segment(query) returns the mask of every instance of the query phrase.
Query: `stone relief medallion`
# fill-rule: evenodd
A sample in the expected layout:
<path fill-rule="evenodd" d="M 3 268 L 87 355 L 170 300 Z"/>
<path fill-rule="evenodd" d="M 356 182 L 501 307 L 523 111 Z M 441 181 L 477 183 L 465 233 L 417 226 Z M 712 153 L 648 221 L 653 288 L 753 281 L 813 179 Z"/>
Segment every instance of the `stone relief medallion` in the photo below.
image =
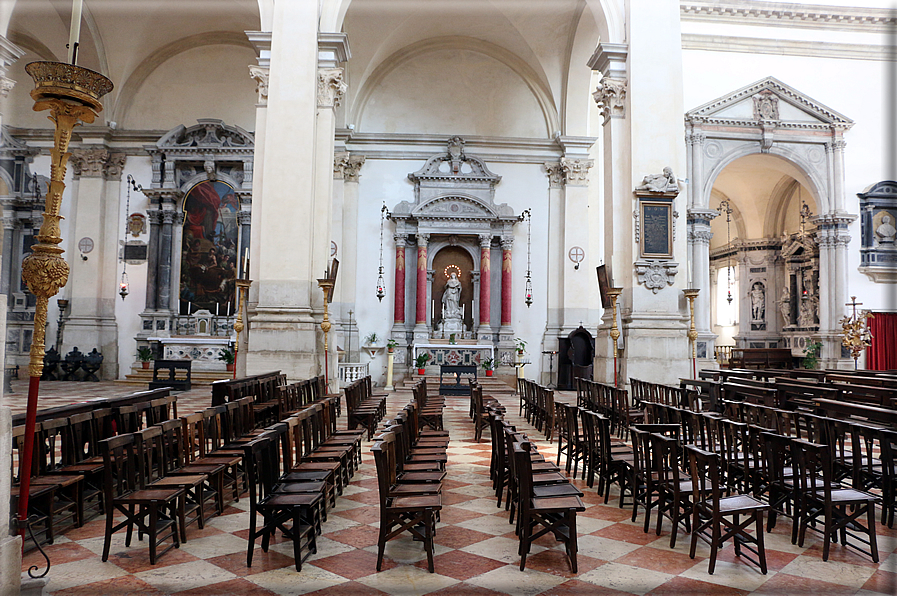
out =
<path fill-rule="evenodd" d="M 133 213 L 128 217 L 127 224 L 128 232 L 135 238 L 146 232 L 146 216 L 140 213 Z"/>
<path fill-rule="evenodd" d="M 823 150 L 817 147 L 812 147 L 807 152 L 807 159 L 812 163 L 816 164 L 821 163 L 824 159 L 824 154 Z"/>
<path fill-rule="evenodd" d="M 709 159 L 718 158 L 723 152 L 722 146 L 719 142 L 711 140 L 705 143 L 704 148 L 704 153 Z"/>

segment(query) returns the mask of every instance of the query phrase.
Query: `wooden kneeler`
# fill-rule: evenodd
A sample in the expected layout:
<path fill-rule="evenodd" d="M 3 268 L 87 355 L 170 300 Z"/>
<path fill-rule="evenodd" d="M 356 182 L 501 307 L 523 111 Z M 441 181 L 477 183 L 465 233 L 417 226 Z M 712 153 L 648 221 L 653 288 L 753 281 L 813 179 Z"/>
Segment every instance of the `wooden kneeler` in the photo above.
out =
<path fill-rule="evenodd" d="M 381 570 L 386 542 L 406 531 L 410 532 L 415 540 L 423 541 L 427 554 L 429 573 L 434 573 L 434 537 L 436 529 L 436 517 L 441 508 L 441 494 L 435 494 L 395 497 L 389 497 L 392 487 L 395 483 L 395 434 L 385 432 L 372 447 L 377 471 L 380 500 L 380 528 L 378 542 L 377 572 Z"/>

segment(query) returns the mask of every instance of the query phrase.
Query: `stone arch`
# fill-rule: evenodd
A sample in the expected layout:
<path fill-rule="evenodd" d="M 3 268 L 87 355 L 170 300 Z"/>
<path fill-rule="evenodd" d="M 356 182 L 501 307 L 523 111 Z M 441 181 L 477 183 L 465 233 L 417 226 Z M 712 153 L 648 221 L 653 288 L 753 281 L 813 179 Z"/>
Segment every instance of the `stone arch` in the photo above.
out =
<path fill-rule="evenodd" d="M 110 109 L 108 119 L 122 123 L 126 121 L 129 110 L 138 91 L 149 76 L 164 63 L 175 56 L 188 50 L 210 45 L 229 45 L 253 49 L 245 33 L 228 31 L 213 31 L 194 35 L 179 39 L 160 48 L 146 59 L 135 69 L 121 86 L 117 97 L 114 106 Z"/>
<path fill-rule="evenodd" d="M 501 47 L 486 41 L 460 36 L 449 36 L 425 40 L 409 45 L 394 53 L 374 68 L 370 75 L 360 82 L 360 88 L 355 100 L 350 107 L 347 117 L 349 122 L 353 122 L 359 130 L 363 130 L 363 117 L 366 106 L 378 84 L 390 74 L 407 62 L 422 55 L 440 50 L 466 50 L 481 54 L 498 61 L 520 77 L 532 94 L 538 104 L 544 119 L 547 138 L 560 128 L 559 116 L 544 72 L 538 72 L 529 64 L 516 55 Z"/>

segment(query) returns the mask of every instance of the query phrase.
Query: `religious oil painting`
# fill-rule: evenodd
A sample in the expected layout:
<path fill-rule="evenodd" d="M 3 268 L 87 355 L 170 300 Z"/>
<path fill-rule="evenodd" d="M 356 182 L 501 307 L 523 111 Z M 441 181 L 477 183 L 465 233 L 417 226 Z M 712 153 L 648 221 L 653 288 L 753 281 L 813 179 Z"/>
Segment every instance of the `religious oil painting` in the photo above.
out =
<path fill-rule="evenodd" d="M 215 314 L 226 315 L 233 310 L 235 304 L 234 283 L 236 268 L 238 233 L 237 215 L 240 207 L 232 187 L 220 181 L 205 181 L 193 187 L 185 197 L 180 289 L 180 313 L 191 313 L 203 308 Z"/>

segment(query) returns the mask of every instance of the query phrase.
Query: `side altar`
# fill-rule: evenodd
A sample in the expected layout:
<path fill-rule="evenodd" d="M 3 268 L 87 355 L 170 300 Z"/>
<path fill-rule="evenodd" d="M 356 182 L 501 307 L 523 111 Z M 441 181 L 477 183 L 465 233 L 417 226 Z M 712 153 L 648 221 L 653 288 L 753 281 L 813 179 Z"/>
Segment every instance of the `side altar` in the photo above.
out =
<path fill-rule="evenodd" d="M 418 343 L 413 345 L 413 359 L 424 353 L 429 354 L 428 366 L 454 365 L 479 366 L 488 358 L 494 359 L 495 353 L 495 346 L 491 344 L 479 344 L 471 342 L 451 344 L 443 343 Z M 465 342 L 471 340 L 459 340 Z"/>

